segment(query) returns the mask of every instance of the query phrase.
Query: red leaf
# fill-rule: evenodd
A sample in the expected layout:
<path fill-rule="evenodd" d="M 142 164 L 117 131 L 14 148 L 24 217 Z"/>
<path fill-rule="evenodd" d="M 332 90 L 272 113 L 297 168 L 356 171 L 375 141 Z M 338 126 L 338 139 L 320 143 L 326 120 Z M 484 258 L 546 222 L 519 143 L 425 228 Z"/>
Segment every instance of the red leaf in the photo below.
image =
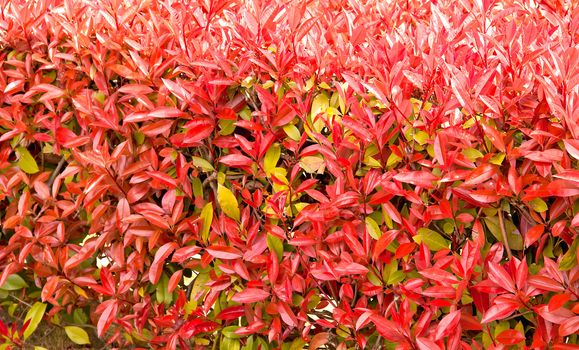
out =
<path fill-rule="evenodd" d="M 50 298 L 52 298 L 53 295 L 56 290 L 56 288 L 60 279 L 58 276 L 50 276 L 47 281 L 47 282 L 43 287 L 41 294 L 41 300 L 44 302 Z"/>
<path fill-rule="evenodd" d="M 156 284 L 159 280 L 162 273 L 165 261 L 170 254 L 177 248 L 177 244 L 174 242 L 169 242 L 160 247 L 155 254 L 154 260 L 149 269 L 149 279 L 152 284 Z"/>
<path fill-rule="evenodd" d="M 183 270 L 178 270 L 173 273 L 168 282 L 167 287 L 168 292 L 171 293 L 177 288 L 183 276 Z"/>
<path fill-rule="evenodd" d="M 578 333 L 579 331 L 579 316 L 574 316 L 567 320 L 566 322 L 562 323 L 559 329 L 559 335 L 563 337 Z"/>
<path fill-rule="evenodd" d="M 397 249 L 394 258 L 396 259 L 400 259 L 406 256 L 412 252 L 417 246 L 417 244 L 413 242 L 409 242 L 407 243 L 402 243 Z"/>
<path fill-rule="evenodd" d="M 417 337 L 416 339 L 416 343 L 419 349 L 420 350 L 439 350 L 442 348 L 439 346 L 433 341 L 427 338 L 421 337 Z"/>
<path fill-rule="evenodd" d="M 207 252 L 212 256 L 216 258 L 227 260 L 230 260 L 240 258 L 244 254 L 235 248 L 227 246 L 221 246 L 213 245 L 213 246 L 206 248 Z"/>
<path fill-rule="evenodd" d="M 262 289 L 254 288 L 248 288 L 234 295 L 231 300 L 235 302 L 242 303 L 252 303 L 261 301 L 266 299 L 271 295 Z"/>
<path fill-rule="evenodd" d="M 439 323 L 436 329 L 435 340 L 440 340 L 449 335 L 453 332 L 457 331 L 456 327 L 457 327 L 459 323 L 461 318 L 461 313 L 459 309 L 455 311 L 450 313 L 443 317 Z"/>
<path fill-rule="evenodd" d="M 450 285 L 458 283 L 457 277 L 453 274 L 439 268 L 433 267 L 434 268 L 429 268 L 417 271 L 422 275 L 430 280 L 445 284 Z"/>
<path fill-rule="evenodd" d="M 383 234 L 374 246 L 373 257 L 374 259 L 378 259 L 378 258 L 382 253 L 398 235 L 399 231 L 395 230 L 390 230 Z"/>
<path fill-rule="evenodd" d="M 243 306 L 233 306 L 224 309 L 218 314 L 216 318 L 222 320 L 228 321 L 229 320 L 233 320 L 237 319 L 245 314 L 245 307 Z"/>
<path fill-rule="evenodd" d="M 535 225 L 535 226 L 530 229 L 530 230 L 526 232 L 525 237 L 525 245 L 527 248 L 529 247 L 539 239 L 540 239 L 544 232 L 544 225 Z"/>
<path fill-rule="evenodd" d="M 439 179 L 431 173 L 426 171 L 406 171 L 408 172 L 403 172 L 396 174 L 393 178 L 398 181 L 408 183 L 428 189 L 434 188 L 433 182 Z"/>
<path fill-rule="evenodd" d="M 116 317 L 118 309 L 118 305 L 116 301 L 113 301 L 107 306 L 101 315 L 98 322 L 97 327 L 97 336 L 102 337 L 104 333 L 110 326 Z"/>
<path fill-rule="evenodd" d="M 158 171 L 147 171 L 146 173 L 152 178 L 164 184 L 173 188 L 177 187 L 177 181 L 170 176 L 162 172 Z"/>
<path fill-rule="evenodd" d="M 315 350 L 321 347 L 329 342 L 329 336 L 328 332 L 321 332 L 316 334 L 315 334 L 310 341 L 309 350 Z"/>
<path fill-rule="evenodd" d="M 550 278 L 545 276 L 539 276 L 535 275 L 528 278 L 528 284 L 532 286 L 541 290 L 547 291 L 558 292 L 563 292 L 565 289 L 561 284 Z"/>
<path fill-rule="evenodd" d="M 280 315 L 282 320 L 287 324 L 292 327 L 296 327 L 298 322 L 295 315 L 289 306 L 285 303 L 281 301 L 277 303 L 278 307 L 278 311 Z"/>
<path fill-rule="evenodd" d="M 149 137 L 155 137 L 164 133 L 169 130 L 173 125 L 174 121 L 165 119 L 147 125 L 141 128 L 140 131 L 145 135 Z"/>
<path fill-rule="evenodd" d="M 463 184 L 469 186 L 477 185 L 481 184 L 492 177 L 496 174 L 496 167 L 491 164 L 486 163 L 478 167 L 467 176 Z"/>
<path fill-rule="evenodd" d="M 204 140 L 213 133 L 214 129 L 214 124 L 210 119 L 200 118 L 195 118 L 194 120 L 186 124 L 185 128 L 187 131 L 183 138 L 182 142 L 186 144 L 194 144 Z"/>
<path fill-rule="evenodd" d="M 576 159 L 579 160 L 579 140 L 573 139 L 566 139 L 568 140 L 563 140 L 565 147 L 565 148 L 570 155 Z"/>
<path fill-rule="evenodd" d="M 490 140 L 492 143 L 499 151 L 503 152 L 507 151 L 501 134 L 495 129 L 485 124 L 483 124 L 483 129 L 486 135 Z"/>
<path fill-rule="evenodd" d="M 221 157 L 219 161 L 220 162 L 230 167 L 245 167 L 250 166 L 254 163 L 251 159 L 246 156 L 239 154 L 232 154 Z"/>
<path fill-rule="evenodd" d="M 552 297 L 548 304 L 548 311 L 551 312 L 556 310 L 563 306 L 564 304 L 570 300 L 570 295 L 568 294 L 557 294 Z"/>
<path fill-rule="evenodd" d="M 517 330 L 512 329 L 508 329 L 500 333 L 496 338 L 496 340 L 505 345 L 515 345 L 525 340 L 525 336 L 520 332 Z"/>
<path fill-rule="evenodd" d="M 114 295 L 116 291 L 115 282 L 115 281 L 110 271 L 107 267 L 102 267 L 100 271 L 100 277 L 102 285 L 102 286 L 106 292 L 105 294 L 110 295 Z"/>
<path fill-rule="evenodd" d="M 496 304 L 490 307 L 485 313 L 480 323 L 487 323 L 496 320 L 500 320 L 505 318 L 511 315 L 514 311 L 518 309 L 518 305 L 507 303 L 499 303 L 501 304 Z"/>
<path fill-rule="evenodd" d="M 512 293 L 515 293 L 515 283 L 512 277 L 507 273 L 503 267 L 491 261 L 489 264 L 489 279 L 499 286 L 507 290 Z"/>
<path fill-rule="evenodd" d="M 186 261 L 187 259 L 192 258 L 201 251 L 201 247 L 197 246 L 188 246 L 177 249 L 175 252 L 174 251 L 171 262 L 176 262 L 180 264 Z"/>
<path fill-rule="evenodd" d="M 548 195 L 553 196 L 562 197 L 566 197 L 579 196 L 579 186 L 575 184 L 565 180 L 561 180 L 557 179 L 550 182 L 546 187 Z"/>
<path fill-rule="evenodd" d="M 148 113 L 148 116 L 152 118 L 175 118 L 179 117 L 184 114 L 183 112 L 176 108 L 172 107 L 159 107 L 154 110 Z"/>
<path fill-rule="evenodd" d="M 67 128 L 63 127 L 59 127 L 56 131 L 56 139 L 59 144 L 67 148 L 72 148 L 81 146 L 87 143 L 91 140 L 89 136 L 84 136 L 78 137 L 74 132 Z"/>
<path fill-rule="evenodd" d="M 406 338 L 401 332 L 400 328 L 394 322 L 387 319 L 381 316 L 373 315 L 369 317 L 375 325 L 377 332 L 387 340 L 394 342 L 401 342 L 406 343 Z"/>
<path fill-rule="evenodd" d="M 453 287 L 445 286 L 435 286 L 425 289 L 422 293 L 423 295 L 434 298 L 441 299 L 454 299 L 456 296 L 456 291 Z"/>

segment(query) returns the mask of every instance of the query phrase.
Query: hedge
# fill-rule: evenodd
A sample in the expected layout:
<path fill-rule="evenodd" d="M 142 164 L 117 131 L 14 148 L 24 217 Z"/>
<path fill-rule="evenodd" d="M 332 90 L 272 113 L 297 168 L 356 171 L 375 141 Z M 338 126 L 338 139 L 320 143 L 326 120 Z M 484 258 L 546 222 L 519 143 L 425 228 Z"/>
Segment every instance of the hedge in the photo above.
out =
<path fill-rule="evenodd" d="M 34 332 L 41 325 L 62 329 L 78 346 L 95 346 L 97 340 L 111 348 L 194 349 L 577 349 L 579 326 L 579 238 L 579 7 L 575 1 L 522 1 L 244 0 L 175 1 L 171 0 L 0 0 L 0 349 L 42 349 Z"/>

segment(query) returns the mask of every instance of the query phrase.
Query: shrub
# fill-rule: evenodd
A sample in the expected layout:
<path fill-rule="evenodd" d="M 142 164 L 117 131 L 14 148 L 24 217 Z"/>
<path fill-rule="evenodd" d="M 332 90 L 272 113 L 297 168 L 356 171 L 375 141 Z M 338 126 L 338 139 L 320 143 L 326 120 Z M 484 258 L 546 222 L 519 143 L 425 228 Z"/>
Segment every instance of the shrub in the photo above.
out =
<path fill-rule="evenodd" d="M 40 323 L 64 329 L 73 343 L 89 344 L 93 333 L 113 347 L 256 349 L 349 348 L 388 349 L 575 349 L 579 327 L 579 269 L 577 265 L 579 208 L 579 9 L 573 1 L 343 1 L 138 1 L 2 0 L 0 63 L 0 298 L 4 321 L 0 321 L 0 350 L 35 345 L 31 336 Z"/>

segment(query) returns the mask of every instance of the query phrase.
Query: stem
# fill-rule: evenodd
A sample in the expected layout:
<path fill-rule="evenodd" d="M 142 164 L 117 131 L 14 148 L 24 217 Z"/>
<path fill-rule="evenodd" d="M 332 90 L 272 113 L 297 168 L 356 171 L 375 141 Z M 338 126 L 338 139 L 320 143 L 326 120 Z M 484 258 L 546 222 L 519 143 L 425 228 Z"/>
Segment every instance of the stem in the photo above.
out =
<path fill-rule="evenodd" d="M 52 185 L 54 181 L 64 165 L 65 161 L 64 157 L 62 157 L 56 167 L 53 171 L 49 179 L 47 185 L 49 189 Z"/>
<path fill-rule="evenodd" d="M 22 300 L 19 298 L 11 294 L 10 295 L 10 296 L 22 304 L 23 304 L 30 308 L 32 307 L 32 305 L 23 300 Z"/>
<path fill-rule="evenodd" d="M 504 245 L 506 247 L 507 253 L 509 260 L 512 260 L 513 256 L 507 239 L 507 235 L 505 227 L 503 215 L 502 210 L 500 207 L 498 210 L 499 223 Z"/>

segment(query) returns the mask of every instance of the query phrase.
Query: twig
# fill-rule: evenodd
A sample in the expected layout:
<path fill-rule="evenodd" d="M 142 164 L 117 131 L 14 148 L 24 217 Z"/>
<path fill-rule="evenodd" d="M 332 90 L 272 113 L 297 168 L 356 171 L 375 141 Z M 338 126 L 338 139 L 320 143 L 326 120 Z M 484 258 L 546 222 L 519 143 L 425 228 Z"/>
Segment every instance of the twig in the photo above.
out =
<path fill-rule="evenodd" d="M 508 241 L 504 221 L 502 210 L 500 207 L 498 210 L 499 223 L 504 245 L 505 245 L 509 259 L 510 261 L 513 258 L 511 250 Z"/>
<path fill-rule="evenodd" d="M 30 309 L 32 306 L 32 305 L 23 300 L 22 300 L 19 298 L 11 294 L 10 295 L 10 296 L 19 302 L 29 307 Z"/>
<path fill-rule="evenodd" d="M 57 165 L 57 166 L 53 171 L 49 179 L 47 185 L 49 189 L 52 185 L 57 176 L 60 172 L 65 163 L 65 159 L 66 158 L 62 157 Z"/>

